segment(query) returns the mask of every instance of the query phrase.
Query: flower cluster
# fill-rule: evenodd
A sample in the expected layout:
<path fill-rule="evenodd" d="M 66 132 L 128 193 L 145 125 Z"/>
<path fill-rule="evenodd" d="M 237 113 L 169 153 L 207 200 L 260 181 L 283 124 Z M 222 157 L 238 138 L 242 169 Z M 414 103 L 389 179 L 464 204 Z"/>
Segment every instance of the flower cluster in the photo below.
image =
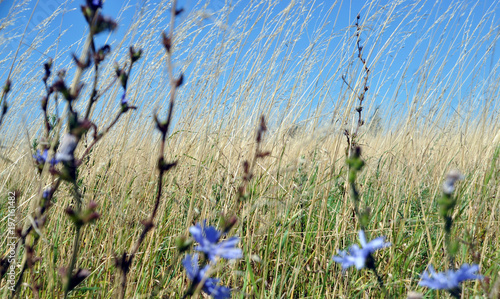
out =
<path fill-rule="evenodd" d="M 33 157 L 38 165 L 43 165 L 47 162 L 49 162 L 51 166 L 54 166 L 60 162 L 69 162 L 74 160 L 74 152 L 78 143 L 78 139 L 73 135 L 68 133 L 63 136 L 59 149 L 56 154 L 54 158 L 48 160 L 48 149 L 42 150 L 44 151 L 37 150 Z"/>
<path fill-rule="evenodd" d="M 206 221 L 202 224 L 197 224 L 189 229 L 195 241 L 200 244 L 194 249 L 203 253 L 209 262 L 216 263 L 218 258 L 230 259 L 237 259 L 242 257 L 242 250 L 235 247 L 240 240 L 236 236 L 223 241 L 219 241 L 223 234 L 214 227 L 206 225 Z M 191 255 L 187 254 L 182 263 L 187 272 L 188 278 L 193 282 L 189 292 L 193 292 L 202 282 L 201 290 L 215 298 L 230 298 L 231 294 L 229 287 L 218 286 L 219 279 L 210 278 L 207 273 L 211 265 L 207 263 L 201 268 L 198 263 L 198 254 Z"/>
<path fill-rule="evenodd" d="M 343 270 L 344 270 L 354 265 L 358 270 L 363 269 L 366 265 L 368 260 L 371 256 L 372 253 L 379 249 L 387 247 L 391 245 L 391 243 L 385 242 L 385 237 L 379 237 L 367 243 L 364 231 L 360 229 L 359 234 L 359 238 L 361 245 L 361 249 L 356 243 L 349 248 L 349 252 L 343 251 L 338 252 L 338 256 L 334 256 L 332 259 L 336 262 L 341 264 Z M 368 265 L 370 269 L 372 265 Z"/>

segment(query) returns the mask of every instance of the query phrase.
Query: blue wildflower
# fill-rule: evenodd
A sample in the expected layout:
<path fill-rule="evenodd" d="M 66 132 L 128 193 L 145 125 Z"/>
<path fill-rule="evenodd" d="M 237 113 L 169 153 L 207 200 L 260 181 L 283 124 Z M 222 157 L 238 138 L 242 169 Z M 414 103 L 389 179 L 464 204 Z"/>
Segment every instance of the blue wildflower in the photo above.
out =
<path fill-rule="evenodd" d="M 240 240 L 236 237 L 232 237 L 219 243 L 219 240 L 222 234 L 214 227 L 210 226 L 206 226 L 206 222 L 202 227 L 199 223 L 194 226 L 191 226 L 189 230 L 193 237 L 199 244 L 194 249 L 205 253 L 208 259 L 215 262 L 217 257 L 221 257 L 227 259 L 236 259 L 242 257 L 242 253 L 241 249 L 235 247 Z"/>
<path fill-rule="evenodd" d="M 126 99 L 126 93 L 124 92 L 121 97 L 121 104 L 122 106 L 126 106 L 128 102 L 128 99 Z"/>
<path fill-rule="evenodd" d="M 33 157 L 39 165 L 40 164 L 45 164 L 47 160 L 48 156 L 48 149 L 46 149 L 42 152 L 39 151 L 41 150 L 37 150 Z M 50 166 L 53 166 L 60 162 L 54 158 L 53 158 L 48 162 L 52 165 Z"/>
<path fill-rule="evenodd" d="M 36 154 L 33 155 L 33 157 L 36 161 L 37 163 L 41 164 L 45 163 L 46 160 L 48 155 L 48 150 L 44 150 L 43 153 L 40 153 L 40 150 L 38 150 L 37 149 Z"/>
<path fill-rule="evenodd" d="M 475 274 L 479 269 L 479 265 L 473 265 L 463 264 L 461 268 L 455 271 L 451 270 L 447 270 L 446 272 L 442 272 L 436 273 L 431 264 L 429 267 L 429 272 L 425 271 L 423 272 L 421 280 L 419 283 L 420 286 L 425 286 L 429 288 L 439 290 L 439 289 L 452 290 L 458 288 L 460 283 L 464 281 L 469 280 L 482 279 L 483 275 Z"/>
<path fill-rule="evenodd" d="M 198 264 L 198 254 L 191 255 L 187 254 L 182 263 L 187 273 L 188 278 L 193 282 L 193 286 L 195 287 L 203 281 L 202 291 L 210 295 L 214 298 L 218 299 L 229 298 L 231 297 L 231 292 L 229 288 L 222 286 L 218 286 L 219 280 L 215 278 L 205 277 L 206 273 L 211 266 L 207 265 L 201 270 Z"/>
<path fill-rule="evenodd" d="M 49 198 L 51 193 L 51 189 L 50 188 L 45 190 L 44 189 L 42 196 L 44 199 L 48 199 Z"/>
<path fill-rule="evenodd" d="M 360 229 L 359 233 L 359 237 L 361 245 L 361 249 L 357 244 L 352 245 L 349 249 L 349 253 L 346 251 L 342 251 L 338 252 L 338 256 L 334 256 L 332 259 L 336 262 L 341 264 L 344 270 L 354 265 L 358 270 L 364 268 L 368 258 L 371 257 L 371 253 L 375 252 L 376 250 L 390 246 L 391 244 L 384 241 L 386 237 L 379 237 L 367 243 L 364 231 Z"/>
<path fill-rule="evenodd" d="M 459 172 L 461 171 L 455 170 L 451 170 L 447 175 L 445 182 L 443 184 L 442 188 L 444 193 L 448 195 L 450 195 L 454 192 L 455 188 L 455 184 L 460 180 L 462 180 L 466 177 L 464 175 Z"/>

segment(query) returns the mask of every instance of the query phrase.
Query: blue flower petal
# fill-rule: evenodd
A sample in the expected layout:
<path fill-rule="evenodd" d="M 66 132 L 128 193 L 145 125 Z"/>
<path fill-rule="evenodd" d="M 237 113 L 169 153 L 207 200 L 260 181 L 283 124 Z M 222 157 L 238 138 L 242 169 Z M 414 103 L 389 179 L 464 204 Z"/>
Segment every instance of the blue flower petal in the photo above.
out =
<path fill-rule="evenodd" d="M 198 254 L 194 254 L 192 257 L 190 254 L 187 254 L 185 258 L 181 261 L 185 269 L 189 279 L 193 281 L 196 281 L 199 272 L 198 259 Z"/>
<path fill-rule="evenodd" d="M 205 229 L 205 235 L 207 240 L 212 243 L 215 243 L 219 241 L 221 235 L 219 231 L 214 227 L 211 226 L 207 227 L 205 225 L 204 231 Z"/>
<path fill-rule="evenodd" d="M 210 261 L 215 262 L 217 259 L 219 257 L 227 259 L 236 259 L 242 257 L 242 253 L 241 249 L 235 247 L 239 241 L 238 237 L 233 237 L 223 241 L 219 242 L 221 234 L 218 230 L 211 226 L 206 226 L 206 222 L 204 225 L 197 224 L 189 229 L 190 232 L 195 240 L 200 244 L 193 249 L 205 253 L 207 257 Z"/>
<path fill-rule="evenodd" d="M 202 231 L 201 227 L 197 224 L 198 225 L 192 226 L 189 229 L 189 231 L 192 235 L 196 242 L 200 243 L 204 240 Z"/>
<path fill-rule="evenodd" d="M 340 251 L 338 256 L 331 257 L 333 260 L 341 265 L 343 270 L 344 270 L 352 266 L 354 266 L 359 270 L 365 267 L 367 257 L 372 253 L 379 249 L 387 247 L 391 245 L 391 243 L 385 242 L 385 237 L 379 237 L 367 243 L 364 231 L 360 229 L 359 233 L 359 237 L 361 248 L 358 245 L 354 244 L 349 248 L 349 254 L 345 251 Z"/>
<path fill-rule="evenodd" d="M 205 277 L 210 267 L 208 264 L 204 268 L 200 269 L 198 263 L 198 254 L 191 255 L 187 254 L 182 263 L 187 273 L 189 279 L 196 285 L 203 281 L 202 291 L 206 293 L 214 298 L 218 298 L 222 299 L 231 297 L 231 290 L 227 287 L 223 286 L 219 286 L 219 279 L 215 278 Z"/>
<path fill-rule="evenodd" d="M 366 242 L 366 238 L 365 234 L 363 230 L 360 230 L 358 234 L 361 246 L 364 247 L 365 247 L 367 243 Z"/>
<path fill-rule="evenodd" d="M 430 265 L 428 271 L 423 271 L 419 285 L 438 290 L 442 289 L 447 290 L 458 288 L 461 282 L 468 280 L 482 279 L 483 275 L 475 274 L 479 269 L 479 265 L 473 265 L 463 264 L 461 268 L 455 271 L 453 270 L 448 270 L 444 272 L 436 273 L 432 265 Z"/>

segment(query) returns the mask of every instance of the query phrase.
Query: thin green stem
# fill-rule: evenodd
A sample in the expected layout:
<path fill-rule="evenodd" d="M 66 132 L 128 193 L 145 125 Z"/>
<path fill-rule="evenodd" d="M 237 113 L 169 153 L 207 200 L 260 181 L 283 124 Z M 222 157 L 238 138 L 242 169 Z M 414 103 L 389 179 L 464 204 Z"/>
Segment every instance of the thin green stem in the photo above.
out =
<path fill-rule="evenodd" d="M 72 275 L 74 268 L 75 267 L 78 254 L 78 249 L 80 246 L 80 233 L 81 227 L 77 225 L 75 227 L 75 233 L 73 245 L 73 252 L 70 264 L 68 268 L 66 270 L 66 281 L 64 290 L 65 292 L 64 298 L 67 298 L 68 292 L 69 294 L 70 288 L 69 290 L 72 280 Z"/>

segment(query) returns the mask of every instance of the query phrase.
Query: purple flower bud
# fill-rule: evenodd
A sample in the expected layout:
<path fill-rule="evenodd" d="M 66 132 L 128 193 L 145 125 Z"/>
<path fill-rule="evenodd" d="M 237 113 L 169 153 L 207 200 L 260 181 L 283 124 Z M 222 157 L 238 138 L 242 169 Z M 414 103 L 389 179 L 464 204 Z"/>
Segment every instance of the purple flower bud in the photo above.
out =
<path fill-rule="evenodd" d="M 44 189 L 42 196 L 44 199 L 49 199 L 51 193 L 51 189 L 50 188 L 45 190 Z"/>
<path fill-rule="evenodd" d="M 87 6 L 89 6 L 92 10 L 96 11 L 98 8 L 102 8 L 102 1 L 100 0 L 86 0 Z"/>
<path fill-rule="evenodd" d="M 126 99 L 126 92 L 124 92 L 121 97 L 121 104 L 122 106 L 126 106 L 128 103 L 128 99 Z"/>

